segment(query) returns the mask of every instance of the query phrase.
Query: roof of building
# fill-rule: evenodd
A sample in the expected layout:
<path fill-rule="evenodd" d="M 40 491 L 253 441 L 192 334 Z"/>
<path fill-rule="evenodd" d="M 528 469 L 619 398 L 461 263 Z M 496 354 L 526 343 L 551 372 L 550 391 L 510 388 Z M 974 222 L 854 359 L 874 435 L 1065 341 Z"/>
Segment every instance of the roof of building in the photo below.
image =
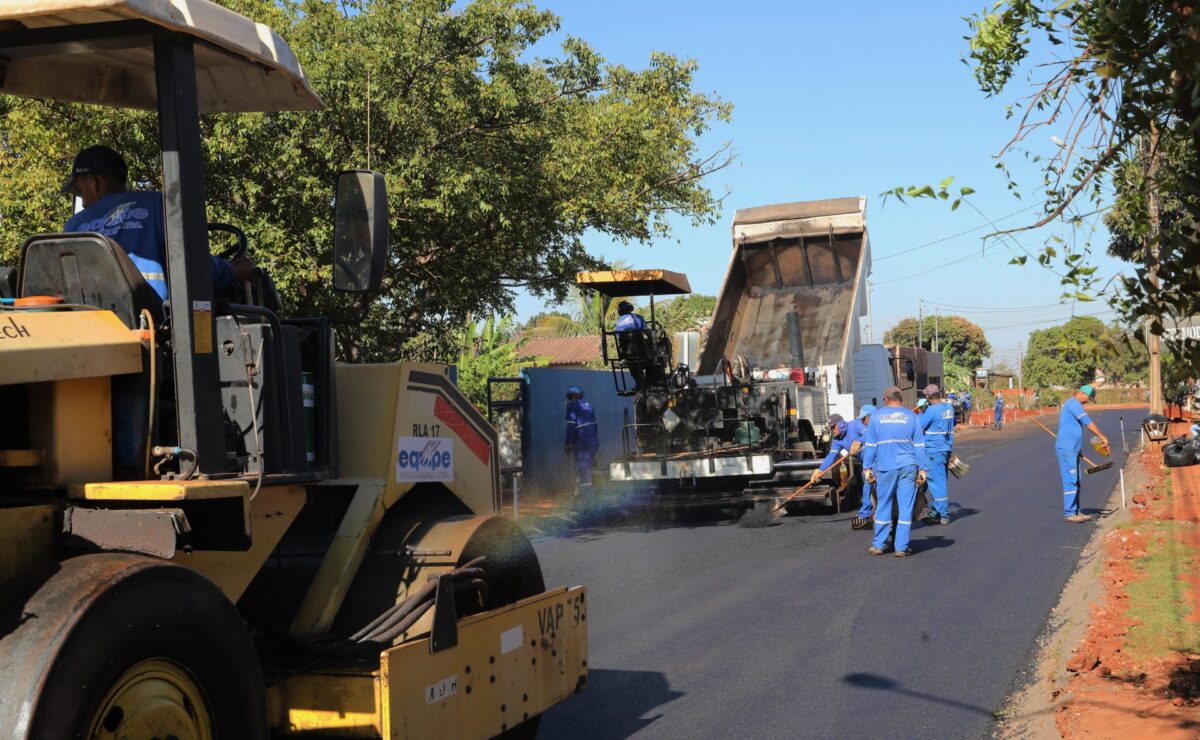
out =
<path fill-rule="evenodd" d="M 547 365 L 576 365 L 601 359 L 600 340 L 599 335 L 586 335 L 582 336 L 554 337 L 529 337 L 520 344 L 519 354 L 524 358 L 549 358 Z"/>

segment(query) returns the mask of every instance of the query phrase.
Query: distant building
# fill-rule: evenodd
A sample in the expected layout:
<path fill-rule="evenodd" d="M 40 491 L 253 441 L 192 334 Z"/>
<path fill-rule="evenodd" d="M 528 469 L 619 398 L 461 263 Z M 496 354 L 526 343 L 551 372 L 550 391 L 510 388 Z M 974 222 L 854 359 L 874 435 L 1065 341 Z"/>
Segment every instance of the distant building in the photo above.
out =
<path fill-rule="evenodd" d="M 521 340 L 518 351 L 522 360 L 535 360 L 538 366 L 561 368 L 596 368 L 601 360 L 600 337 L 596 335 L 562 337 L 531 337 Z"/>

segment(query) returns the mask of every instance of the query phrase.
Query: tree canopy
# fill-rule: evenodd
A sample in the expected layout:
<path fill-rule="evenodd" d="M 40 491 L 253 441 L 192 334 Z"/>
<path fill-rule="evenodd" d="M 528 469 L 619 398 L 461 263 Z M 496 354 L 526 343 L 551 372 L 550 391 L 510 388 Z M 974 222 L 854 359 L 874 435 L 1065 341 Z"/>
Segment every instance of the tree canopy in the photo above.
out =
<path fill-rule="evenodd" d="M 931 350 L 935 349 L 935 337 L 940 343 L 936 346 L 945 356 L 945 360 L 971 371 L 981 365 L 983 358 L 990 355 L 991 347 L 982 328 L 962 316 L 949 315 L 945 316 L 924 316 L 922 322 L 921 340 L 919 345 Z M 909 317 L 901 320 L 884 334 L 884 343 L 911 346 L 918 346 L 918 324 L 915 318 Z"/>
<path fill-rule="evenodd" d="M 1099 374 L 1107 383 L 1134 384 L 1146 381 L 1149 359 L 1145 344 L 1126 329 L 1118 325 L 1107 326 L 1096 317 L 1074 317 L 1062 325 L 1031 332 L 1023 368 L 1025 385 L 1033 387 L 1074 387 L 1093 381 Z"/>
<path fill-rule="evenodd" d="M 1003 0 L 967 20 L 971 26 L 969 59 L 982 92 L 994 96 L 1010 89 L 1014 75 L 1025 69 L 1029 86 L 1008 110 L 1018 123 L 1012 139 L 1000 149 L 1002 169 L 1005 155 L 1020 153 L 1043 169 L 1043 179 L 1035 188 L 1044 198 L 1044 215 L 1026 229 L 1065 217 L 1078 223 L 1104 204 L 1112 184 L 1118 189 L 1117 207 L 1109 223 L 1118 226 L 1116 254 L 1142 257 L 1147 264 L 1124 276 L 1118 290 L 1106 291 L 1089 262 L 1089 245 L 1076 246 L 1052 237 L 1037 259 L 1059 272 L 1066 290 L 1085 300 L 1102 293 L 1123 310 L 1125 321 L 1140 328 L 1148 318 L 1152 333 L 1162 333 L 1162 316 L 1183 317 L 1200 313 L 1200 230 L 1200 203 L 1194 198 L 1169 198 L 1181 192 L 1200 194 L 1200 35 L 1197 31 L 1198 16 L 1193 3 L 1148 3 L 1141 0 L 1069 0 L 1053 3 L 1030 0 Z M 1147 195 L 1153 191 L 1165 196 L 1167 214 L 1157 231 Z M 1147 167 L 1148 153 L 1163 154 L 1167 166 Z M 1055 148 L 1045 152 L 1036 142 L 1051 140 Z M 1143 255 L 1135 246 L 1138 240 L 1152 247 Z M 1200 354 L 1192 342 L 1193 359 Z"/>
<path fill-rule="evenodd" d="M 344 359 L 389 359 L 403 354 L 454 357 L 459 329 L 473 316 L 510 312 L 515 288 L 559 303 L 569 294 L 576 271 L 599 265 L 584 249 L 584 234 L 597 231 L 623 242 L 642 242 L 670 233 L 669 215 L 710 223 L 718 208 L 703 178 L 730 162 L 727 146 L 702 153 L 698 140 L 717 120 L 727 120 L 732 108 L 717 96 L 694 90 L 695 61 L 655 52 L 643 70 L 608 63 L 582 39 L 567 37 L 553 56 L 544 56 L 548 37 L 560 30 L 558 17 L 521 0 L 272 0 L 218 0 L 223 4 L 275 28 L 290 43 L 327 107 L 321 112 L 211 115 L 203 118 L 209 218 L 239 225 L 250 235 L 252 256 L 272 271 L 288 312 L 334 316 Z M 57 192 L 76 150 L 103 142 L 124 152 L 139 188 L 161 186 L 154 115 L 0 96 L 0 179 L 0 261 L 10 261 L 26 235 L 59 229 L 71 206 Z M 330 289 L 331 203 L 336 174 L 345 168 L 379 169 L 386 177 L 392 221 L 387 273 L 381 295 L 370 301 L 336 294 Z"/>
<path fill-rule="evenodd" d="M 691 294 L 678 296 L 669 300 L 656 303 L 656 319 L 669 336 L 681 332 L 700 331 L 710 319 L 716 304 L 716 297 L 702 294 Z"/>

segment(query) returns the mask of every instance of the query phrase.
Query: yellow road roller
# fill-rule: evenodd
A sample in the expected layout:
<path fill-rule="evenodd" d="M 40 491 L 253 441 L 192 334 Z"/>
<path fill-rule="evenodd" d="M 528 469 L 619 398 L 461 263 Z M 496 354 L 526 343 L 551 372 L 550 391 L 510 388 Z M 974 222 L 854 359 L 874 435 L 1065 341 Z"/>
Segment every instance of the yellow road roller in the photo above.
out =
<path fill-rule="evenodd" d="M 286 317 L 266 272 L 214 295 L 210 232 L 234 236 L 225 258 L 236 259 L 252 248 L 237 225 L 207 222 L 199 116 L 206 113 L 318 109 L 322 104 L 286 43 L 269 28 L 204 0 L 8 0 L 0 5 L 0 93 L 157 111 L 161 147 L 166 274 L 145 274 L 117 242 L 101 233 L 32 234 L 21 247 L 18 264 L 0 276 L 0 643 L 0 738 L 255 738 L 292 735 L 449 738 L 533 735 L 540 713 L 584 688 L 587 680 L 587 604 L 583 587 L 546 589 L 534 549 L 501 509 L 496 433 L 456 389 L 448 367 L 432 364 L 344 365 L 334 362 L 334 328 L 325 317 Z M 349 170 L 332 183 L 335 289 L 370 296 L 387 264 L 388 207 L 382 175 Z"/>

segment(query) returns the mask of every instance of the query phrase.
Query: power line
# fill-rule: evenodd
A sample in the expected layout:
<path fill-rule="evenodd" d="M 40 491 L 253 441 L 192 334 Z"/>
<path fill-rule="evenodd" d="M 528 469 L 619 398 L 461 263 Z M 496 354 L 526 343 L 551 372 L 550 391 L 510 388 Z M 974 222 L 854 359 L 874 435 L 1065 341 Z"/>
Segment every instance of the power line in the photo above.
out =
<path fill-rule="evenodd" d="M 883 281 L 872 281 L 873 286 L 878 286 L 910 279 L 916 277 L 956 264 L 973 259 L 979 259 L 984 255 L 970 254 L 963 258 L 929 268 L 915 273 Z"/>
<path fill-rule="evenodd" d="M 994 225 L 994 223 L 990 223 L 980 225 L 962 232 L 938 239 L 883 256 L 872 258 L 876 262 L 886 260 L 949 241 L 953 239 L 979 231 Z M 1043 204 L 1041 203 L 1036 203 L 1006 215 L 996 221 L 1002 221 L 1025 212 Z"/>
<path fill-rule="evenodd" d="M 1043 304 L 1038 306 L 1018 307 L 1003 307 L 971 306 L 941 303 L 930 301 L 924 301 L 928 304 L 944 308 L 950 308 L 958 310 L 981 311 L 999 311 L 1003 312 L 1043 310 L 1060 306 L 1067 305 L 1062 303 Z"/>

